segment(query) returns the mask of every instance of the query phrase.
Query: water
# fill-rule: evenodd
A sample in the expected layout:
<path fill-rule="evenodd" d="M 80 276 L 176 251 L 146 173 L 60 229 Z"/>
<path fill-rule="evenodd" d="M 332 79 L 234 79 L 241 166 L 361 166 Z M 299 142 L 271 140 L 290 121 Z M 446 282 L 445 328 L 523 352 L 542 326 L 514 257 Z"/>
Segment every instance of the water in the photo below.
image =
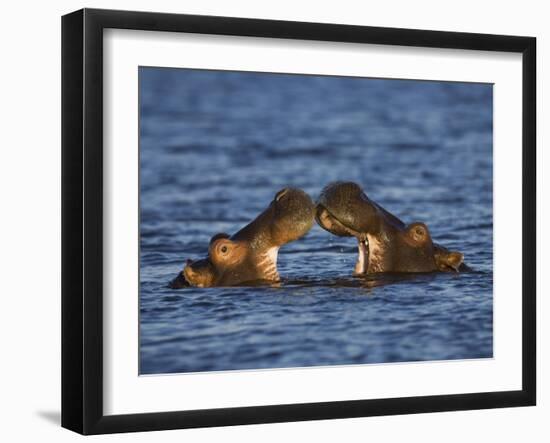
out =
<path fill-rule="evenodd" d="M 140 372 L 144 374 L 480 358 L 492 357 L 493 338 L 492 251 L 492 85 L 143 68 L 140 72 L 140 230 Z M 337 180 L 350 180 L 361 184 L 369 196 L 406 222 L 425 221 L 435 241 L 463 253 L 474 272 L 458 274 L 447 273 L 360 279 L 351 276 L 357 253 L 355 239 L 334 237 L 316 225 L 305 237 L 281 248 L 277 267 L 284 281 L 281 287 L 253 287 L 168 289 L 167 284 L 181 270 L 186 259 L 205 257 L 209 238 L 217 232 L 235 233 L 268 205 L 277 190 L 289 185 L 302 188 L 315 199 L 325 184 Z"/>

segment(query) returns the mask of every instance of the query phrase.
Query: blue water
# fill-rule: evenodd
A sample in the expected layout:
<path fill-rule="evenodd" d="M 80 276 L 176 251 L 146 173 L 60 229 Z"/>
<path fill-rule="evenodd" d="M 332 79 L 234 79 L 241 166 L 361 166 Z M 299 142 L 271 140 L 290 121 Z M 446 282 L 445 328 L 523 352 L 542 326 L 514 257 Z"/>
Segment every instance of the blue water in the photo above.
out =
<path fill-rule="evenodd" d="M 140 370 L 142 374 L 480 358 L 492 357 L 493 302 L 492 283 L 492 85 L 476 84 L 140 68 Z M 166 285 L 182 268 L 186 259 L 205 257 L 210 236 L 218 232 L 235 233 L 268 205 L 277 190 L 289 185 L 302 188 L 315 199 L 325 184 L 337 180 L 350 180 L 361 184 L 370 197 L 406 222 L 423 221 L 428 225 L 435 241 L 463 253 L 474 272 L 457 274 L 447 273 L 362 279 L 351 276 L 357 252 L 355 239 L 334 237 L 316 225 L 305 237 L 280 249 L 278 266 L 285 283 L 280 287 L 186 288 L 174 291 Z"/>

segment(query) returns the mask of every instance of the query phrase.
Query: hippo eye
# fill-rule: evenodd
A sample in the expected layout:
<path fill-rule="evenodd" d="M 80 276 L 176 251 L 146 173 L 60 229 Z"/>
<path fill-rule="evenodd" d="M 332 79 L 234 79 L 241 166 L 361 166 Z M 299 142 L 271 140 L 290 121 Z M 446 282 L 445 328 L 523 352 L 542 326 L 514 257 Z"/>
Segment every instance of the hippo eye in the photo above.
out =
<path fill-rule="evenodd" d="M 424 231 L 421 227 L 417 227 L 416 230 L 416 234 L 420 236 L 423 236 L 424 235 Z"/>
<path fill-rule="evenodd" d="M 224 255 L 226 253 L 228 249 L 227 246 L 226 247 L 225 245 L 221 247 L 221 251 Z"/>

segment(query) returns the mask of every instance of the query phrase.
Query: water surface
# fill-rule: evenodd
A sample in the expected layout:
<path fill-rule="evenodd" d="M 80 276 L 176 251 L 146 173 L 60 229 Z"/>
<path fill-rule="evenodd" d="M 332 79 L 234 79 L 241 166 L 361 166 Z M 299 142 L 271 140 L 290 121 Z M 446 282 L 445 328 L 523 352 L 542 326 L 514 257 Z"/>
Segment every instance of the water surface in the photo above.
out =
<path fill-rule="evenodd" d="M 367 79 L 172 69 L 140 68 L 140 372 L 144 374 L 478 358 L 492 357 L 493 302 L 492 283 L 492 86 L 484 84 Z M 210 237 L 217 232 L 235 233 L 267 206 L 277 191 L 286 186 L 301 187 L 315 199 L 324 185 L 339 179 L 359 182 L 369 196 L 406 222 L 425 221 L 435 241 L 463 253 L 475 272 L 458 274 L 447 273 L 362 279 L 351 277 L 357 253 L 355 239 L 334 237 L 316 225 L 305 237 L 280 249 L 278 267 L 284 281 L 280 287 L 254 287 L 169 289 L 166 284 L 181 270 L 186 259 L 204 257 Z"/>

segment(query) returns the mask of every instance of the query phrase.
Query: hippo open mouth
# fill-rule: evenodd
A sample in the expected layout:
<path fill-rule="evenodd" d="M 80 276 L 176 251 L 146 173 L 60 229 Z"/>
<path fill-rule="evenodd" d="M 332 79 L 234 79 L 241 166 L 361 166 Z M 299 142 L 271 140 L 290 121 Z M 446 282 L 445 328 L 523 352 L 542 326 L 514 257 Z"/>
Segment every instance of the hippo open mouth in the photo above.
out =
<path fill-rule="evenodd" d="M 321 227 L 334 235 L 354 237 L 358 240 L 358 255 L 354 275 L 360 275 L 384 272 L 420 272 L 465 270 L 462 253 L 452 252 L 433 242 L 427 226 L 423 223 L 417 222 L 407 225 L 394 215 L 370 199 L 357 184 L 349 182 L 335 182 L 324 188 L 318 201 L 316 211 L 316 220 Z"/>
<path fill-rule="evenodd" d="M 225 233 L 216 234 L 210 239 L 207 258 L 194 261 L 188 260 L 186 266 L 170 284 L 173 289 L 187 286 L 205 287 L 237 285 L 250 282 L 276 282 L 280 280 L 277 268 L 277 256 L 280 247 L 305 235 L 313 225 L 315 208 L 312 200 L 303 190 L 292 188 L 284 188 L 277 193 L 268 207 L 254 220 L 232 236 Z"/>
<path fill-rule="evenodd" d="M 354 275 L 367 274 L 369 267 L 370 250 L 369 245 L 369 234 L 360 232 L 355 230 L 351 227 L 347 226 L 332 214 L 320 203 L 317 205 L 316 220 L 321 227 L 335 235 L 340 236 L 352 236 L 356 238 L 358 243 L 358 255 L 354 271 Z M 374 244 L 374 237 L 370 239 Z"/>

